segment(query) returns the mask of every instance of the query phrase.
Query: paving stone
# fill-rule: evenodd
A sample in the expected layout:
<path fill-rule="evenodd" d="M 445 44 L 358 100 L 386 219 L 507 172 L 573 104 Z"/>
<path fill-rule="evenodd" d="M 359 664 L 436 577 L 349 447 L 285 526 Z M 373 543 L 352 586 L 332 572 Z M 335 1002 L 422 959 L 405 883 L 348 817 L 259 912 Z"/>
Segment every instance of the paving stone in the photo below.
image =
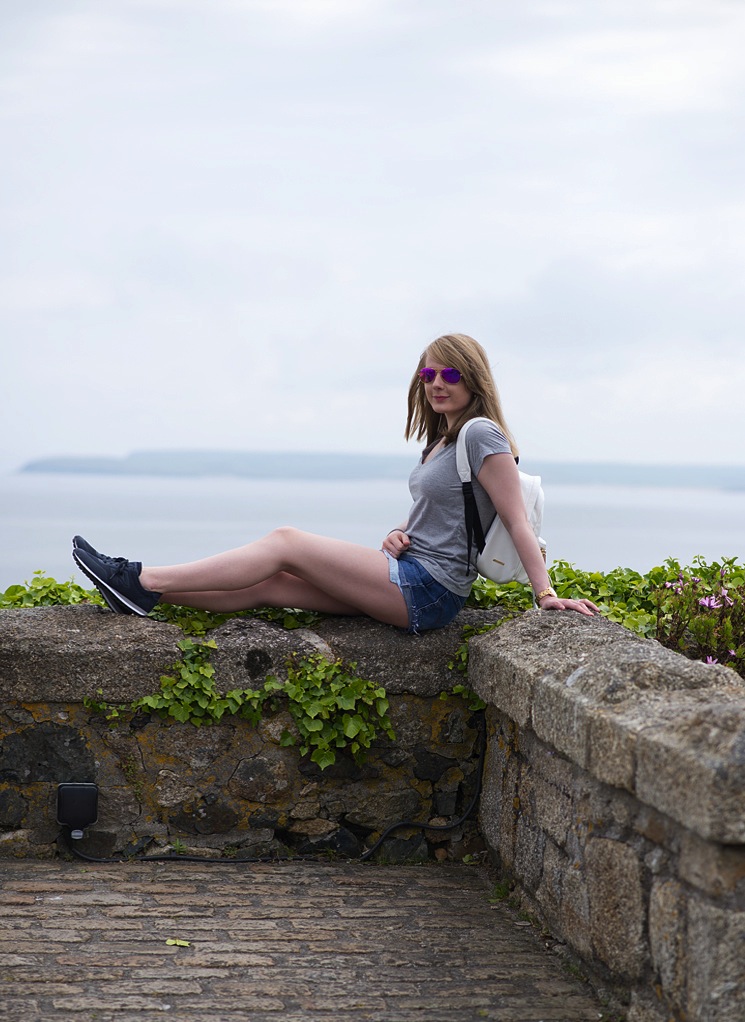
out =
<path fill-rule="evenodd" d="M 587 986 L 566 973 L 561 960 L 506 905 L 489 903 L 490 882 L 484 869 L 456 864 L 395 866 L 313 862 L 264 864 L 128 863 L 106 865 L 20 860 L 0 864 L 0 912 L 19 911 L 4 918 L 23 927 L 0 930 L 0 1013 L 7 1022 L 53 1022 L 64 1019 L 103 1022 L 141 1022 L 169 1017 L 185 1022 L 410 1022 L 596 1022 L 609 1017 Z M 188 947 L 165 943 L 168 939 L 187 941 Z"/>

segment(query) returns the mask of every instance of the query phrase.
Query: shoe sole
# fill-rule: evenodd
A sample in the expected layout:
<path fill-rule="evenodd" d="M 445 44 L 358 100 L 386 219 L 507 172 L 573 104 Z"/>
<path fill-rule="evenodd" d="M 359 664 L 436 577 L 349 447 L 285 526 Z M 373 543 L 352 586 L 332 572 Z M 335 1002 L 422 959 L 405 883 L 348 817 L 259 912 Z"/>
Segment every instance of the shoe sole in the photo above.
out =
<path fill-rule="evenodd" d="M 114 589 L 103 580 L 97 577 L 93 571 L 86 565 L 82 562 L 77 554 L 77 548 L 73 548 L 73 558 L 80 569 L 95 585 L 111 609 L 116 613 L 133 613 L 139 616 L 146 617 L 149 613 L 130 601 L 120 593 Z M 123 611 L 114 606 L 110 600 L 109 596 L 128 610 Z"/>
<path fill-rule="evenodd" d="M 98 590 L 104 601 L 112 612 L 122 615 L 131 615 L 133 612 L 128 606 L 112 594 L 106 592 L 97 586 Z M 81 549 L 89 553 L 95 554 L 99 553 L 85 541 L 78 543 L 82 537 L 75 536 L 73 539 L 73 557 L 76 550 Z M 79 565 L 76 557 L 76 562 L 91 581 L 95 581 L 85 568 Z"/>

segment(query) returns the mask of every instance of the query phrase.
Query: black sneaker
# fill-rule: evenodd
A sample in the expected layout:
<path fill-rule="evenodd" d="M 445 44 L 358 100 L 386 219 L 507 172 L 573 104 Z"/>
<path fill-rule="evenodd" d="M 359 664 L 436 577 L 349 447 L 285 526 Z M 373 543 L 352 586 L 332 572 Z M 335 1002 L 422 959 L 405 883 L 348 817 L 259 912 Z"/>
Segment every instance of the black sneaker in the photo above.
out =
<path fill-rule="evenodd" d="M 100 553 L 82 537 L 76 535 L 73 539 L 73 551 L 77 550 L 82 550 L 99 558 L 108 564 L 115 565 L 126 560 L 123 558 L 115 558 L 109 557 Z M 99 591 L 104 600 L 107 605 L 114 613 L 130 615 L 134 613 L 129 607 L 112 594 L 101 589 Z"/>
<path fill-rule="evenodd" d="M 99 558 L 107 563 L 121 562 L 124 558 L 113 558 L 103 554 L 97 550 L 81 536 L 77 535 L 73 537 L 72 544 L 74 549 L 81 549 Z"/>
<path fill-rule="evenodd" d="M 147 590 L 139 583 L 139 576 L 142 566 L 140 562 L 132 562 L 124 558 L 111 558 L 93 551 L 84 540 L 85 547 L 79 543 L 73 547 L 73 558 L 80 569 L 95 584 L 110 607 L 117 613 L 133 613 L 144 617 L 157 605 L 161 594 Z"/>

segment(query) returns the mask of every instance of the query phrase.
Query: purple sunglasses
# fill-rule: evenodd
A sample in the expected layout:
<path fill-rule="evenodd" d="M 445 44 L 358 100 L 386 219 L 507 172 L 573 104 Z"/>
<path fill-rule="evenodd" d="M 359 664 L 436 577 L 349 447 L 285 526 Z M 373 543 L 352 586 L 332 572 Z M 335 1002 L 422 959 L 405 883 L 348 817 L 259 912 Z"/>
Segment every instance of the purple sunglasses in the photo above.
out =
<path fill-rule="evenodd" d="M 426 383 L 432 383 L 435 379 L 438 373 L 445 383 L 453 385 L 461 381 L 462 375 L 459 370 L 452 368 L 444 368 L 441 370 L 437 370 L 427 367 L 419 369 L 418 374 L 422 381 Z"/>

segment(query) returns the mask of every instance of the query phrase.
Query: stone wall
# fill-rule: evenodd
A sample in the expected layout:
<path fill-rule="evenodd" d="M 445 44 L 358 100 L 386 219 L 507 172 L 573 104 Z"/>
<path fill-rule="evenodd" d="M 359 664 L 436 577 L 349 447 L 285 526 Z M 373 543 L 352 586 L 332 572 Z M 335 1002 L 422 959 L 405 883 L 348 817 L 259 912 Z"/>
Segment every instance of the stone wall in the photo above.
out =
<path fill-rule="evenodd" d="M 532 612 L 470 642 L 469 683 L 488 703 L 488 750 L 480 809 L 482 832 L 523 903 L 585 963 L 595 981 L 629 1004 L 628 1022 L 741 1022 L 745 1017 L 745 692 L 742 679 L 729 669 L 692 662 L 603 619 Z"/>
<path fill-rule="evenodd" d="M 473 823 L 448 832 L 400 831 L 383 848 L 387 858 L 455 857 L 487 847 L 519 899 L 583 964 L 594 984 L 628 1007 L 628 1022 L 743 1022 L 745 1004 L 745 686 L 731 670 L 692 662 L 603 619 L 537 611 L 471 640 L 468 684 L 487 702 L 487 748 L 478 832 Z M 477 787 L 479 734 L 477 719 L 458 696 L 439 697 L 462 679 L 448 668 L 464 626 L 497 621 L 500 612 L 465 611 L 450 628 L 416 638 L 364 619 L 328 619 L 314 629 L 291 631 L 250 618 L 234 619 L 212 633 L 220 688 L 250 687 L 270 673 L 282 675 L 288 653 L 318 653 L 357 662 L 357 673 L 384 685 L 389 695 L 397 741 L 380 740 L 362 767 L 344 757 L 325 773 L 278 740 L 290 721 L 280 711 L 255 727 L 235 718 L 201 729 L 142 716 L 109 723 L 81 705 L 84 695 L 125 702 L 157 690 L 159 678 L 178 657 L 179 630 L 173 626 L 84 607 L 0 611 L 0 855 L 57 855 L 56 786 L 62 781 L 92 781 L 100 786 L 99 819 L 79 847 L 98 857 L 182 847 L 203 855 L 336 851 L 357 856 L 387 826 L 404 817 L 438 823 L 458 819 Z"/>
<path fill-rule="evenodd" d="M 447 667 L 461 641 L 461 625 L 495 620 L 496 613 L 468 612 L 456 625 L 430 636 L 413 637 L 367 620 L 329 618 L 312 630 L 288 630 L 251 618 L 235 618 L 209 634 L 218 645 L 212 660 L 220 690 L 254 687 L 272 673 L 282 678 L 290 653 L 319 654 L 357 663 L 356 673 L 386 687 L 396 740 L 381 737 L 361 766 L 344 753 L 323 772 L 293 747 L 282 747 L 279 737 L 294 724 L 281 709 L 254 726 L 235 716 L 201 728 L 136 713 L 109 721 L 82 705 L 85 696 L 108 702 L 128 702 L 158 690 L 160 678 L 179 657 L 180 629 L 149 619 L 119 616 L 94 606 L 0 610 L 0 855 L 57 855 L 60 829 L 56 822 L 57 785 L 62 782 L 93 782 L 99 786 L 99 820 L 75 847 L 95 857 L 137 853 L 152 854 L 175 846 L 200 855 L 270 855 L 330 850 L 357 857 L 388 827 L 402 819 L 445 825 L 460 818 L 477 789 L 480 743 L 478 721 L 460 696 L 439 697 L 463 679 Z M 400 830 L 385 842 L 380 854 L 389 859 L 461 857 L 484 847 L 474 819 L 451 831 Z"/>

